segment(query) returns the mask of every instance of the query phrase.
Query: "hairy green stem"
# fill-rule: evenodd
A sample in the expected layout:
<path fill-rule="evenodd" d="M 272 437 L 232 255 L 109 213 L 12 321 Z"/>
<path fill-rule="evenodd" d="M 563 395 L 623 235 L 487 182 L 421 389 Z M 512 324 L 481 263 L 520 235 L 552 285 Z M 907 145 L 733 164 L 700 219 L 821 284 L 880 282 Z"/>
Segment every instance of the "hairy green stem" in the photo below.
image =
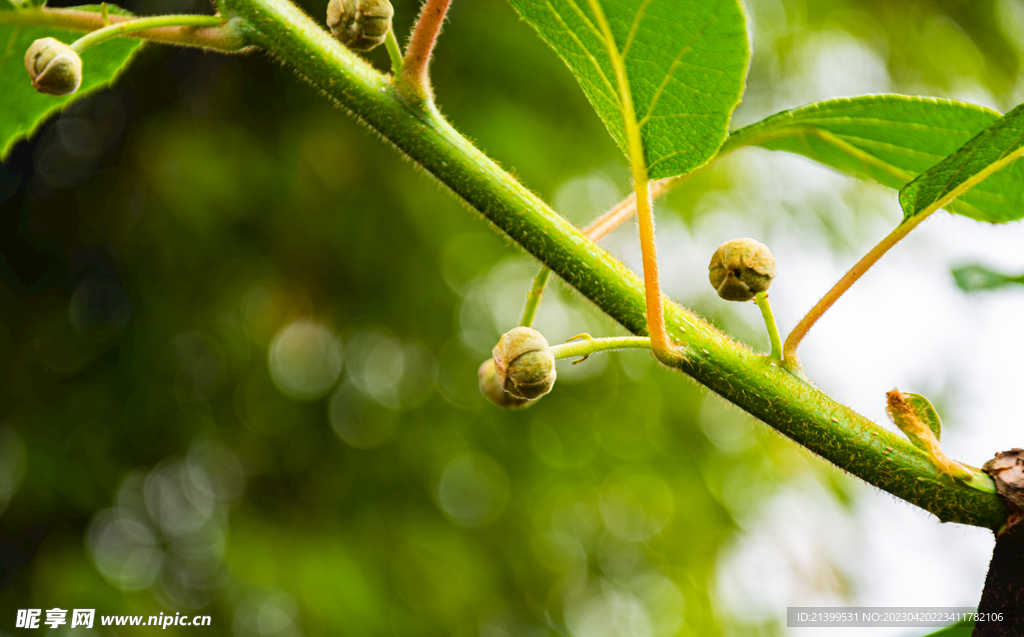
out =
<path fill-rule="evenodd" d="M 400 78 L 402 74 L 403 64 L 403 58 L 400 46 L 397 41 L 392 28 L 386 33 L 385 43 L 392 65 L 392 75 L 396 78 Z"/>
<path fill-rule="evenodd" d="M 530 290 L 527 294 L 519 325 L 525 327 L 531 327 L 551 273 L 550 269 L 543 266 L 534 279 Z"/>
<path fill-rule="evenodd" d="M 770 305 L 767 292 L 760 292 L 755 295 L 755 302 L 761 311 L 770 338 L 771 346 L 771 351 L 770 358 L 773 360 L 782 360 L 782 355 L 783 349 L 779 331 L 772 311 Z"/>
<path fill-rule="evenodd" d="M 302 76 L 372 128 L 620 324 L 635 335 L 647 335 L 646 306 L 643 283 L 634 273 L 598 246 L 459 134 L 435 109 L 411 105 L 389 79 L 341 45 L 288 0 L 222 0 L 222 14 L 245 21 L 245 36 L 296 69 Z M 666 302 L 665 317 L 669 333 L 687 353 L 672 365 L 815 453 L 881 489 L 929 511 L 944 520 L 997 529 L 1005 523 L 1008 511 L 999 496 L 954 483 L 936 472 L 928 457 L 906 440 L 872 422 L 734 340 L 680 306 Z"/>
<path fill-rule="evenodd" d="M 141 18 L 110 25 L 92 32 L 80 38 L 71 44 L 70 48 L 77 53 L 81 53 L 90 47 L 109 39 L 129 33 L 164 27 L 219 27 L 224 25 L 225 21 L 221 17 L 198 15 L 164 15 Z M 100 18 L 109 19 L 105 11 Z"/>
<path fill-rule="evenodd" d="M 166 26 L 124 33 L 125 37 L 132 37 L 170 44 L 216 50 L 225 53 L 245 52 L 250 46 L 235 24 L 218 19 L 217 26 Z M 76 31 L 92 31 L 101 30 L 108 26 L 102 13 L 72 9 L 42 7 L 37 9 L 28 9 L 13 11 L 0 11 L 0 24 L 36 25 Z M 108 14 L 107 19 L 112 26 L 130 22 L 138 22 L 137 18 L 115 14 Z"/>
<path fill-rule="evenodd" d="M 651 342 L 649 338 L 632 336 L 618 337 L 592 338 L 586 333 L 567 343 L 552 346 L 551 351 L 556 359 L 582 357 L 578 363 L 595 353 L 626 349 L 651 349 Z"/>

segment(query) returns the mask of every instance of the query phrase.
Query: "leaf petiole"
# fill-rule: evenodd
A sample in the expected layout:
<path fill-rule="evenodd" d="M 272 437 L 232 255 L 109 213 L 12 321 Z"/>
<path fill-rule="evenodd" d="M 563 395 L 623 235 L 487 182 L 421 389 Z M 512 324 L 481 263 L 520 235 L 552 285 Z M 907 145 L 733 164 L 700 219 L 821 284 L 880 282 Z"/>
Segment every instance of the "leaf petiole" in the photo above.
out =
<path fill-rule="evenodd" d="M 606 47 L 606 52 L 613 68 L 623 119 L 628 161 L 631 167 L 638 219 L 643 268 L 648 328 L 652 348 L 657 357 L 673 358 L 672 343 L 666 328 L 658 265 L 650 181 L 640 125 L 637 118 L 623 56 L 617 47 L 608 21 L 599 3 L 595 0 L 588 0 L 588 5 L 594 15 L 597 28 Z"/>
<path fill-rule="evenodd" d="M 584 230 L 584 234 L 592 241 L 597 242 L 617 228 L 636 213 L 636 201 L 634 193 L 613 208 L 596 219 Z M 550 269 L 544 265 L 535 277 L 525 302 L 520 325 L 527 327 L 531 326 L 538 307 L 550 276 Z M 692 173 L 680 176 L 653 181 L 650 185 L 652 200 L 665 193 Z"/>
<path fill-rule="evenodd" d="M 91 32 L 71 44 L 70 48 L 77 53 L 81 53 L 87 49 L 108 39 L 120 36 L 129 33 L 164 27 L 220 27 L 226 24 L 226 20 L 219 16 L 187 15 L 165 15 L 136 19 L 107 26 Z"/>
<path fill-rule="evenodd" d="M 431 101 L 433 96 L 429 75 L 429 63 L 443 22 L 451 0 L 426 0 L 415 25 L 406 50 L 399 85 L 412 98 L 422 101 Z"/>
<path fill-rule="evenodd" d="M 783 359 L 788 366 L 800 367 L 796 353 L 797 349 L 809 330 L 860 277 L 869 269 L 890 249 L 923 221 L 929 215 L 920 215 L 904 222 L 882 240 L 854 265 L 819 301 L 801 320 L 788 335 L 783 350 Z"/>

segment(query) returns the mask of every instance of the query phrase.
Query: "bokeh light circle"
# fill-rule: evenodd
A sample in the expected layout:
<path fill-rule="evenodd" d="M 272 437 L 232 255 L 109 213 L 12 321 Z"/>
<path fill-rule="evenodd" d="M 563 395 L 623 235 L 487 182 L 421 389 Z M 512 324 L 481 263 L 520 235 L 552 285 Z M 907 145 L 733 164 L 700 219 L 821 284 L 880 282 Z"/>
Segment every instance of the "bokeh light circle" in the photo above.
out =
<path fill-rule="evenodd" d="M 342 360 L 340 344 L 331 330 L 322 324 L 308 319 L 300 319 L 290 323 L 280 330 L 271 341 L 268 358 L 270 375 L 275 385 L 285 395 L 296 400 L 314 400 L 323 396 L 335 385 L 342 371 Z"/>
<path fill-rule="evenodd" d="M 509 482 L 505 470 L 490 456 L 480 453 L 469 453 L 454 459 L 445 468 L 441 476 L 437 492 L 438 502 L 446 514 L 459 524 L 469 527 L 483 526 L 493 521 L 505 508 L 509 495 Z"/>

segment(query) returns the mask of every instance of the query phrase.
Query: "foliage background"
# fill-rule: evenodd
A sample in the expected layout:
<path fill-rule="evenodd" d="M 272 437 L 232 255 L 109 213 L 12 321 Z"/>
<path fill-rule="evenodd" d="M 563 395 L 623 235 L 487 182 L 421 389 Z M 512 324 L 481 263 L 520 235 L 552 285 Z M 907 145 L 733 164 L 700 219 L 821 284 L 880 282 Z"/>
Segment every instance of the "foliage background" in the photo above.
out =
<path fill-rule="evenodd" d="M 201 633 L 231 635 L 650 635 L 781 634 L 786 605 L 873 600 L 875 580 L 859 571 L 850 532 L 908 512 L 828 467 L 640 353 L 615 354 L 560 368 L 557 390 L 526 412 L 501 413 L 477 395 L 475 371 L 501 333 L 513 325 L 535 266 L 417 170 L 265 55 L 230 57 L 148 46 L 113 88 L 78 102 L 13 149 L 0 171 L 0 634 L 12 633 L 15 608 L 96 608 L 99 614 L 209 613 L 214 625 Z M 1006 110 L 1020 100 L 1024 15 L 1015 1 L 758 0 L 751 3 L 754 53 L 747 94 L 734 126 L 801 103 L 836 95 L 887 91 L 960 97 Z M 498 0 L 456 0 L 433 67 L 439 104 L 457 127 L 575 222 L 582 224 L 629 192 L 627 167 L 568 72 L 508 5 Z M 849 263 L 900 217 L 894 194 L 816 169 L 800 160 L 753 150 L 689 181 L 658 208 L 669 292 L 756 347 L 768 345 L 751 307 L 726 307 L 704 282 L 704 262 L 719 241 L 746 234 L 765 239 L 813 280 L 797 295 L 776 288 L 784 328 L 833 281 L 832 264 Z M 982 531 L 942 529 L 957 555 L 930 544 L 929 564 L 956 563 L 934 572 L 894 559 L 880 573 L 903 589 L 929 585 L 934 604 L 976 604 L 990 541 Z M 619 329 L 560 287 L 552 285 L 537 324 L 553 343 L 583 331 L 604 335 Z M 859 398 L 857 387 L 830 372 L 834 361 L 815 357 L 811 340 L 805 359 L 837 396 Z M 126 6 L 139 14 L 208 10 L 197 0 L 143 0 Z M 608 242 L 629 264 L 636 261 L 632 231 L 625 227 Z M 416 6 L 396 0 L 396 31 L 407 34 Z M 994 449 L 991 436 L 976 454 L 963 459 L 980 465 Z M 995 370 L 1019 384 L 1019 368 Z M 939 524 L 911 513 L 921 529 Z M 885 514 L 862 504 L 881 500 Z M 383 49 L 369 56 L 384 67 Z"/>

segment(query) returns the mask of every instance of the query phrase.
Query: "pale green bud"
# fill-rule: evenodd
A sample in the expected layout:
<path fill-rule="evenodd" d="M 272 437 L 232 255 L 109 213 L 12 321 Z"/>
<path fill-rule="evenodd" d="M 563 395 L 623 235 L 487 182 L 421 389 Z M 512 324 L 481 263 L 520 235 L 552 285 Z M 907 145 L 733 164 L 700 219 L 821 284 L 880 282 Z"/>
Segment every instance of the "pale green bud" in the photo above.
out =
<path fill-rule="evenodd" d="M 741 302 L 752 300 L 757 293 L 767 291 L 776 273 L 776 263 L 767 246 L 749 238 L 731 240 L 721 245 L 714 254 L 709 265 L 709 280 L 722 299 Z"/>
<path fill-rule="evenodd" d="M 525 327 L 516 327 L 503 335 L 492 351 L 499 386 L 514 396 L 530 400 L 538 398 L 550 391 L 556 379 L 555 358 L 545 338 L 538 331 Z"/>
<path fill-rule="evenodd" d="M 32 81 L 34 89 L 38 92 L 58 96 L 69 95 L 78 90 L 82 80 L 82 63 L 80 57 L 68 45 L 53 38 L 48 37 L 35 40 L 27 52 L 25 58 L 25 67 Z"/>
<path fill-rule="evenodd" d="M 327 11 L 327 24 L 335 38 L 351 49 L 363 51 L 372 49 L 383 43 L 391 27 L 394 10 L 389 0 L 330 0 Z"/>
<path fill-rule="evenodd" d="M 494 404 L 505 409 L 520 409 L 531 405 L 534 401 L 514 396 L 503 389 L 498 379 L 493 358 L 485 361 L 480 367 L 478 371 L 479 385 L 481 393 Z"/>

